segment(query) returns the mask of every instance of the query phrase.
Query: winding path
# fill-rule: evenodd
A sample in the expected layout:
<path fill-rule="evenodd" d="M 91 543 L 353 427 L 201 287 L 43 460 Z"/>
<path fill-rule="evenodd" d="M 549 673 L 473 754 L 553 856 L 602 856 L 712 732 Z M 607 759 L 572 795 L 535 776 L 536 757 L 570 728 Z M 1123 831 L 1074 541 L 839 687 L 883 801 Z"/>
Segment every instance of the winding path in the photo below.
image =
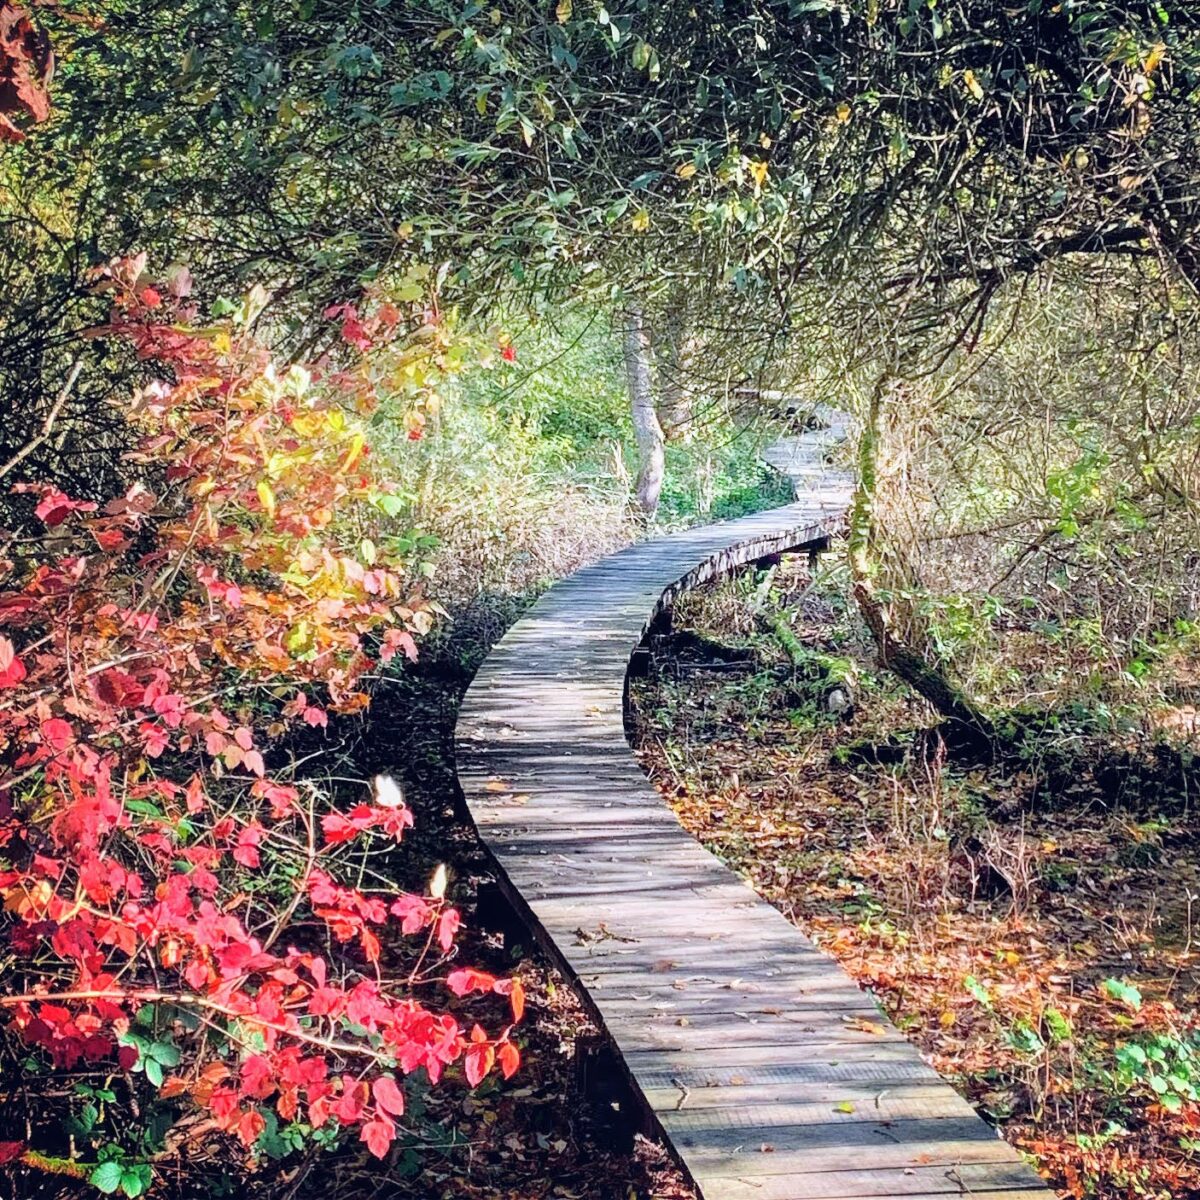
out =
<path fill-rule="evenodd" d="M 634 760 L 624 732 L 626 671 L 654 616 L 690 586 L 773 554 L 817 545 L 845 519 L 850 478 L 825 466 L 825 451 L 843 432 L 835 418 L 829 428 L 779 442 L 764 457 L 796 483 L 796 504 L 634 545 L 552 587 L 495 647 L 465 695 L 456 734 L 459 777 L 467 805 L 497 866 L 506 897 L 585 995 L 644 1106 L 643 1123 L 661 1133 L 706 1200 L 852 1200 L 861 1198 L 970 1196 L 978 1200 L 1044 1200 L 1050 1194 L 1011 1148 L 935 1073 L 840 967 L 683 830 Z"/>

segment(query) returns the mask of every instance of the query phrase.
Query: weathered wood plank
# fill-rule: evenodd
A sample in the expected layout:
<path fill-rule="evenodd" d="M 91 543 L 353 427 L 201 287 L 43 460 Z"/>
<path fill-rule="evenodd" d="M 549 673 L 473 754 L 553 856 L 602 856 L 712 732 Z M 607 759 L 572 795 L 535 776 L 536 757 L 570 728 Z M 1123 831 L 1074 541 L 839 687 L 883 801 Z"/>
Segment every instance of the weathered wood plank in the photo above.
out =
<path fill-rule="evenodd" d="M 839 417 L 831 429 L 784 440 L 764 456 L 793 479 L 800 500 L 791 506 L 631 546 L 550 589 L 492 650 L 464 699 L 456 736 L 460 784 L 510 903 L 575 982 L 617 1049 L 646 1110 L 707 1200 L 876 1200 L 880 1197 L 939 1198 L 966 1193 L 983 1200 L 1032 1200 L 1046 1195 L 1029 1169 L 946 1083 L 939 1079 L 842 969 L 683 830 L 634 762 L 625 738 L 623 715 L 629 657 L 659 614 L 687 590 L 764 557 L 820 545 L 845 516 L 850 480 L 824 466 L 824 448 L 842 434 Z"/>
<path fill-rule="evenodd" d="M 925 1166 L 852 1166 L 853 1152 L 847 1150 L 844 1169 L 791 1175 L 745 1176 L 695 1175 L 704 1196 L 720 1196 L 724 1200 L 845 1200 L 849 1197 L 907 1197 L 915 1195 L 976 1196 L 980 1191 L 998 1193 L 1026 1191 L 1036 1178 L 1025 1164 L 1018 1161 Z"/>
<path fill-rule="evenodd" d="M 838 1170 L 848 1160 L 869 1161 L 872 1166 L 897 1168 L 1003 1162 L 1010 1159 L 1010 1150 L 972 1115 L 965 1117 L 884 1119 L 881 1115 L 855 1123 L 813 1121 L 794 1128 L 771 1125 L 727 1128 L 677 1126 L 669 1114 L 661 1118 L 676 1145 L 685 1152 L 698 1176 L 755 1178 L 764 1175 L 790 1175 Z"/>

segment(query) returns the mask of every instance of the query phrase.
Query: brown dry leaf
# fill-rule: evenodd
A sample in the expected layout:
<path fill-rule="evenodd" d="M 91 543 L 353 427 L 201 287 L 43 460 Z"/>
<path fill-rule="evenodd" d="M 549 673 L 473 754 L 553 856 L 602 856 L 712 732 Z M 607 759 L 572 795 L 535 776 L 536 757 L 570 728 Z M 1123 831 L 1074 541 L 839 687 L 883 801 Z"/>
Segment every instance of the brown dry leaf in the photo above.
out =
<path fill-rule="evenodd" d="M 885 1035 L 888 1031 L 886 1026 L 882 1023 L 862 1018 L 855 1018 L 844 1021 L 846 1028 L 879 1036 Z"/>

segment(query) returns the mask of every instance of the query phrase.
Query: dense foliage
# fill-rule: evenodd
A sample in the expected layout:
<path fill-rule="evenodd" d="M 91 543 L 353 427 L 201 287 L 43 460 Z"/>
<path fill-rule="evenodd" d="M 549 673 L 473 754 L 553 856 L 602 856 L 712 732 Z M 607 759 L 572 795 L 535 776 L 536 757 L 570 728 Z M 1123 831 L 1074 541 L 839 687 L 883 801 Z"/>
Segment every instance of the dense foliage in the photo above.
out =
<path fill-rule="evenodd" d="M 1197 16 L 1192 5 L 1164 3 L 1022 4 L 749 0 L 736 4 L 479 4 L 174 4 L 129 0 L 97 9 L 37 10 L 59 52 L 55 118 L 7 156 L 0 188 L 10 251 L 2 267 L 12 313 L 2 332 L 8 391 L 54 396 L 70 360 L 69 335 L 93 319 L 85 273 L 106 256 L 140 246 L 161 261 L 185 261 L 213 288 L 253 276 L 273 283 L 299 338 L 312 332 L 298 298 L 322 307 L 410 259 L 453 262 L 451 286 L 480 299 L 514 287 L 543 296 L 595 287 L 668 292 L 686 279 L 718 308 L 734 303 L 743 329 L 787 327 L 787 301 L 809 277 L 878 272 L 869 294 L 914 310 L 946 290 L 968 329 L 979 314 L 957 291 L 984 302 L 1009 274 L 1079 250 L 1163 256 L 1194 276 L 1198 216 L 1185 165 L 1196 157 Z"/>

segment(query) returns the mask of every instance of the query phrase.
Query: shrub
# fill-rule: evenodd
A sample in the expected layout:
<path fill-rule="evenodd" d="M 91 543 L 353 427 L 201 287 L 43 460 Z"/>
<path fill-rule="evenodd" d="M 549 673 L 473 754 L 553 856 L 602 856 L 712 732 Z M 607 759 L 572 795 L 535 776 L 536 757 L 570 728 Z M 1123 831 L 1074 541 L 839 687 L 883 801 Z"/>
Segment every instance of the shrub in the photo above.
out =
<path fill-rule="evenodd" d="M 139 260 L 115 262 L 99 281 L 116 299 L 111 323 L 96 335 L 126 339 L 163 373 L 128 403 L 145 479 L 103 505 L 76 500 L 51 485 L 29 485 L 42 535 L 11 543 L 0 578 L 0 748 L 8 772 L 0 787 L 0 897 L 8 946 L 0 1001 L 11 1059 L 31 1054 L 30 1096 L 41 1078 L 78 1080 L 71 1154 L 56 1119 L 25 1113 L 19 1140 L 0 1143 L 0 1160 L 87 1178 L 102 1191 L 140 1195 L 173 1121 L 175 1151 L 215 1130 L 252 1156 L 332 1141 L 345 1129 L 383 1157 L 406 1107 L 402 1078 L 422 1068 L 432 1084 L 457 1063 L 473 1086 L 496 1067 L 509 1076 L 519 1062 L 509 1031 L 523 1011 L 522 985 L 464 967 L 446 971 L 459 921 L 441 869 L 421 894 L 396 891 L 382 871 L 379 846 L 399 841 L 413 820 L 396 785 L 378 778 L 369 799 L 342 810 L 306 781 L 274 767 L 272 743 L 367 705 L 366 672 L 400 653 L 410 657 L 434 618 L 402 539 L 377 532 L 402 505 L 396 486 L 379 475 L 365 435 L 368 421 L 386 408 L 417 440 L 436 401 L 435 382 L 461 355 L 436 307 L 417 297 L 400 307 L 381 297 L 331 310 L 354 357 L 280 369 L 251 328 L 261 297 L 204 326 L 187 306 L 187 272 L 152 287 Z M 426 1004 L 429 986 L 505 995 L 510 1013 L 497 1037 Z"/>

